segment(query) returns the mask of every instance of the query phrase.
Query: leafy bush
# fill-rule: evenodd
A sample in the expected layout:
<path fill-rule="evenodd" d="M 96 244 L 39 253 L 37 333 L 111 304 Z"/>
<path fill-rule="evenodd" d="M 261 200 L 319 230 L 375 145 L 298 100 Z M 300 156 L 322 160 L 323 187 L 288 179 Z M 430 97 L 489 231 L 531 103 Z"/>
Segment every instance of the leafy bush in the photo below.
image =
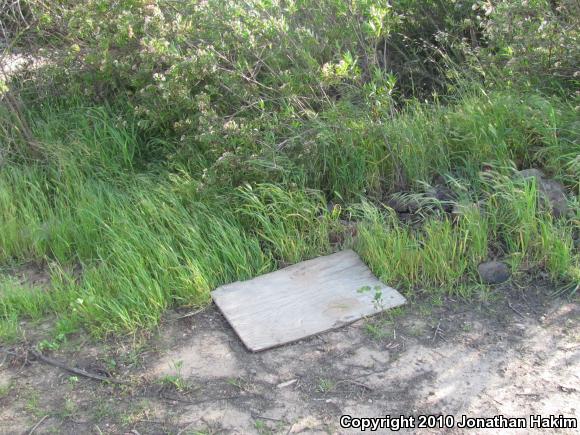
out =
<path fill-rule="evenodd" d="M 442 82 L 437 60 L 427 53 L 443 52 L 444 48 L 435 49 L 436 34 L 450 27 L 449 34 L 458 31 L 453 24 L 472 13 L 469 1 L 449 8 L 441 1 L 424 2 L 407 0 L 390 3 L 385 0 L 374 1 L 300 0 L 274 2 L 262 0 L 230 1 L 219 0 L 174 2 L 167 0 L 124 0 L 116 2 L 100 0 L 42 3 L 29 0 L 35 24 L 31 31 L 38 40 L 51 39 L 56 49 L 42 53 L 53 60 L 38 72 L 35 86 L 45 80 L 45 93 L 56 95 L 75 95 L 79 92 L 97 101 L 110 100 L 121 95 L 129 100 L 142 132 L 148 135 L 171 137 L 179 157 L 187 156 L 190 149 L 201 150 L 210 164 L 225 156 L 238 156 L 243 159 L 278 145 L 291 136 L 302 123 L 313 120 L 340 100 L 367 101 L 373 110 L 390 110 L 394 94 L 425 95 Z M 42 94 L 37 87 L 33 96 Z M 438 13 L 426 14 L 427 9 Z"/>
<path fill-rule="evenodd" d="M 304 177 L 294 175 L 296 157 L 314 167 L 305 177 L 318 178 L 313 185 L 330 193 L 359 193 L 368 188 L 362 180 L 370 172 L 360 140 L 343 128 L 343 117 L 363 118 L 377 124 L 388 122 L 409 97 L 425 98 L 457 87 L 463 74 L 472 71 L 471 78 L 501 82 L 496 66 L 501 66 L 513 81 L 547 73 L 572 81 L 578 43 L 573 1 L 563 1 L 555 8 L 546 0 L 523 3 L 506 0 L 492 4 L 484 1 L 400 0 L 315 1 L 219 0 L 174 2 L 169 0 L 86 0 L 79 2 L 39 2 L 28 0 L 25 4 L 32 23 L 27 35 L 54 47 L 42 53 L 48 61 L 34 73 L 34 87 L 14 82 L 11 87 L 20 89 L 25 101 L 43 95 L 78 98 L 79 93 L 95 102 L 120 102 L 130 108 L 142 140 L 135 152 L 147 160 L 167 162 L 174 170 L 205 174 L 204 185 L 235 186 L 248 182 L 263 182 L 304 181 Z M 402 189 L 413 181 L 400 172 L 393 182 Z M 374 167 L 372 189 L 377 190 L 381 177 Z M 349 179 L 333 167 L 346 168 L 344 161 L 349 160 Z M 289 162 L 283 150 L 297 151 Z M 384 141 L 384 134 L 378 133 L 371 140 Z M 44 91 L 37 86 L 45 81 Z M 348 190 L 344 185 L 355 182 Z"/>
<path fill-rule="evenodd" d="M 527 80 L 531 79 L 544 85 L 553 83 L 546 77 L 556 78 L 570 86 L 578 83 L 580 48 L 580 4 L 574 0 L 563 0 L 559 1 L 541 0 L 522 1 L 514 0 L 503 0 L 498 2 L 478 1 L 475 5 L 485 38 L 488 42 L 485 52 L 482 58 L 484 62 L 498 64 L 512 81 Z"/>

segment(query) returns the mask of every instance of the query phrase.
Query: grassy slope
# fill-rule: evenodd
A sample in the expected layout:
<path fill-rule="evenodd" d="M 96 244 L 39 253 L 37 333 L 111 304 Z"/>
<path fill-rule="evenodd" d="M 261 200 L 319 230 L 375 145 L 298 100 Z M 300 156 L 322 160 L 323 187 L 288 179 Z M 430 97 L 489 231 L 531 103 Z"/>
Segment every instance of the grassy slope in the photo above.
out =
<path fill-rule="evenodd" d="M 1 283 L 0 332 L 6 339 L 16 338 L 19 318 L 40 319 L 51 313 L 57 317 L 57 331 L 67 333 L 82 325 L 94 333 L 129 332 L 154 326 L 169 306 L 207 303 L 210 290 L 223 283 L 252 277 L 284 265 L 331 252 L 330 235 L 338 235 L 344 246 L 353 246 L 381 278 L 411 294 L 418 289 L 469 296 L 477 285 L 476 264 L 492 256 L 507 257 L 515 271 L 546 270 L 556 282 L 580 282 L 580 259 L 573 246 L 572 232 L 580 228 L 578 161 L 580 146 L 574 126 L 574 111 L 568 102 L 533 94 L 521 97 L 501 92 L 462 96 L 453 106 L 415 105 L 389 118 L 372 119 L 351 110 L 328 114 L 328 119 L 303 128 L 320 139 L 306 157 L 281 150 L 277 161 L 292 163 L 275 182 L 236 187 L 205 186 L 200 171 L 175 171 L 161 166 L 145 167 L 140 151 L 142 144 L 131 119 L 119 123 L 118 111 L 104 107 L 85 107 L 78 103 L 71 107 L 45 108 L 31 114 L 33 129 L 46 157 L 45 163 L 10 162 L 0 172 L 0 264 L 8 266 L 32 260 L 48 263 L 54 284 L 52 290 L 27 289 L 7 278 Z M 437 175 L 446 176 L 458 199 L 454 217 L 444 214 L 437 203 L 426 207 L 422 226 L 402 224 L 394 212 L 379 201 L 402 181 L 417 191 Z M 556 221 L 538 205 L 535 182 L 512 179 L 514 162 L 521 167 L 541 166 L 561 180 L 577 195 L 570 202 L 575 215 Z M 358 238 L 351 240 L 343 219 L 359 221 Z M 79 262 L 84 270 L 80 278 L 68 271 Z M 482 175 L 482 163 L 495 169 Z"/>

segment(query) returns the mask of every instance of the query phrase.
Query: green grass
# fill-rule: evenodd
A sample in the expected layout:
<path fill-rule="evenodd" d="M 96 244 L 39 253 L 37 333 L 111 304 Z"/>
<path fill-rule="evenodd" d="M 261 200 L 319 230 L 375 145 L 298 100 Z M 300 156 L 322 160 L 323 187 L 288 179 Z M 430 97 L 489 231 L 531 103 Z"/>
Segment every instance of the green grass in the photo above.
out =
<path fill-rule="evenodd" d="M 481 182 L 488 188 L 482 191 L 480 202 L 459 202 L 456 214 L 453 219 L 439 213 L 425 218 L 423 225 L 419 228 L 410 227 L 401 223 L 393 210 L 387 208 L 383 211 L 367 203 L 357 208 L 355 215 L 362 219 L 356 248 L 378 276 L 386 282 L 394 283 L 406 289 L 425 288 L 433 292 L 458 293 L 462 296 L 469 296 L 477 281 L 477 265 L 488 258 L 497 257 L 508 259 L 514 271 L 535 269 L 548 271 L 555 282 L 568 279 L 575 280 L 580 266 L 578 252 L 574 253 L 571 224 L 565 220 L 556 221 L 544 210 L 539 209 L 535 181 L 514 181 L 510 178 L 496 173 L 484 173 Z"/>
<path fill-rule="evenodd" d="M 386 192 L 419 188 L 422 182 L 431 182 L 436 175 L 449 174 L 476 183 L 483 164 L 492 163 L 499 167 L 508 167 L 514 162 L 520 167 L 542 166 L 568 184 L 574 193 L 578 194 L 580 145 L 574 103 L 532 93 L 518 95 L 505 91 L 487 93 L 481 90 L 466 92 L 453 104 L 434 103 L 430 104 L 410 103 L 392 117 L 375 118 L 346 104 L 337 105 L 327 119 L 309 124 L 302 140 L 305 145 L 297 146 L 300 162 L 307 172 L 298 179 L 306 178 L 307 185 L 344 199 L 355 200 L 361 195 L 379 197 Z"/>
<path fill-rule="evenodd" d="M 259 179 L 245 179 L 246 173 L 240 168 L 238 185 L 209 183 L 199 165 L 207 159 L 201 150 L 189 165 L 150 158 L 164 138 L 144 140 L 133 119 L 118 107 L 84 105 L 79 102 L 33 109 L 29 114 L 33 132 L 41 146 L 43 159 L 31 163 L 17 154 L 4 163 L 0 176 L 0 266 L 14 266 L 32 260 L 46 265 L 53 281 L 49 289 L 28 288 L 5 276 L 0 279 L 0 333 L 3 340 L 17 340 L 20 320 L 55 316 L 57 336 L 64 336 L 82 327 L 97 335 L 134 332 L 157 325 L 164 311 L 173 306 L 203 305 L 209 301 L 209 291 L 226 282 L 247 279 L 286 265 L 332 252 L 329 234 L 341 230 L 344 218 L 359 222 L 354 247 L 381 279 L 411 294 L 418 290 L 469 297 L 478 285 L 477 264 L 491 257 L 507 258 L 516 275 L 523 270 L 544 270 L 558 283 L 580 282 L 579 254 L 573 248 L 573 233 L 580 230 L 578 204 L 578 132 L 574 128 L 571 103 L 534 94 L 515 97 L 502 92 L 486 94 L 466 94 L 450 105 L 413 103 L 391 117 L 374 119 L 351 107 L 338 106 L 315 122 L 303 123 L 304 146 L 284 148 L 270 155 L 270 167 L 281 167 L 274 177 L 266 169 Z M 425 199 L 422 222 L 413 226 L 401 222 L 394 211 L 381 204 L 386 195 L 405 188 L 420 192 L 438 176 L 445 176 L 457 197 L 455 214 L 445 214 L 434 201 Z M 541 166 L 566 184 L 571 194 L 571 216 L 555 220 L 538 203 L 535 182 L 513 179 L 513 165 Z M 80 263 L 82 273 L 71 272 Z M 223 171 L 236 170 L 225 163 Z M 484 164 L 495 170 L 483 172 Z"/>

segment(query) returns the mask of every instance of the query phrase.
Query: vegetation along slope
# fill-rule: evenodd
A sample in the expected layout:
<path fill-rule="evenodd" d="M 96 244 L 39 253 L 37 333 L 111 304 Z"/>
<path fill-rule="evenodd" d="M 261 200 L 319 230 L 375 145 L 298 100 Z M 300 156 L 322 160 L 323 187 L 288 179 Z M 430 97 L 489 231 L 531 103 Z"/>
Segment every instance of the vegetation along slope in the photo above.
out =
<path fill-rule="evenodd" d="M 131 333 L 156 326 L 167 308 L 208 304 L 210 291 L 220 284 L 245 279 L 342 248 L 354 247 L 380 279 L 411 297 L 454 295 L 467 299 L 481 297 L 487 290 L 477 266 L 492 259 L 504 262 L 515 281 L 525 275 L 548 277 L 560 293 L 575 297 L 580 281 L 580 228 L 579 7 L 577 1 L 385 0 L 121 0 L 45 1 L 21 0 L 4 4 L 1 14 L 0 139 L 0 335 L 5 342 L 21 340 L 26 326 L 50 318 L 58 338 L 83 328 L 96 336 Z M 18 275 L 32 264 L 50 277 L 39 284 Z"/>

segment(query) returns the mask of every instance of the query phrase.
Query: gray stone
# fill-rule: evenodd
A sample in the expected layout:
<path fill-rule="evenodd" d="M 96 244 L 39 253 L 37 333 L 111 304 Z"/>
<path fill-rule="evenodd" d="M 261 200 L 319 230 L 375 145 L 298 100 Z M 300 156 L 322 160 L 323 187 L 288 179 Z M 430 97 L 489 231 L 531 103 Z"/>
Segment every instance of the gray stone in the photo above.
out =
<path fill-rule="evenodd" d="M 517 172 L 516 175 L 521 178 L 526 179 L 532 178 L 541 179 L 545 177 L 545 175 L 541 170 L 534 168 L 528 168 L 530 169 L 525 169 Z"/>
<path fill-rule="evenodd" d="M 504 282 L 508 280 L 511 274 L 509 267 L 505 263 L 498 261 L 492 261 L 488 262 L 482 263 L 478 266 L 478 272 L 480 276 L 482 282 L 486 284 L 498 284 Z"/>
<path fill-rule="evenodd" d="M 416 195 L 414 196 L 409 193 L 405 192 L 400 192 L 395 194 L 394 194 L 387 200 L 386 205 L 391 208 L 398 213 L 413 213 L 419 210 L 422 206 L 421 202 L 417 199 Z"/>
<path fill-rule="evenodd" d="M 543 200 L 551 211 L 553 216 L 558 217 L 565 216 L 568 211 L 567 197 L 565 187 L 560 183 L 552 179 L 546 178 L 544 173 L 538 169 L 531 168 L 522 170 L 515 174 L 519 177 L 525 179 L 535 178 L 538 190 Z"/>
<path fill-rule="evenodd" d="M 477 202 L 465 203 L 454 203 L 451 212 L 453 215 L 458 216 L 465 214 L 468 210 L 475 210 L 481 214 L 481 213 L 485 206 L 485 200 L 481 200 Z"/>
<path fill-rule="evenodd" d="M 548 203 L 547 205 L 551 208 L 552 214 L 556 217 L 561 217 L 566 215 L 568 211 L 567 195 L 564 186 L 560 183 L 551 179 L 539 179 L 538 188 L 544 199 Z"/>

